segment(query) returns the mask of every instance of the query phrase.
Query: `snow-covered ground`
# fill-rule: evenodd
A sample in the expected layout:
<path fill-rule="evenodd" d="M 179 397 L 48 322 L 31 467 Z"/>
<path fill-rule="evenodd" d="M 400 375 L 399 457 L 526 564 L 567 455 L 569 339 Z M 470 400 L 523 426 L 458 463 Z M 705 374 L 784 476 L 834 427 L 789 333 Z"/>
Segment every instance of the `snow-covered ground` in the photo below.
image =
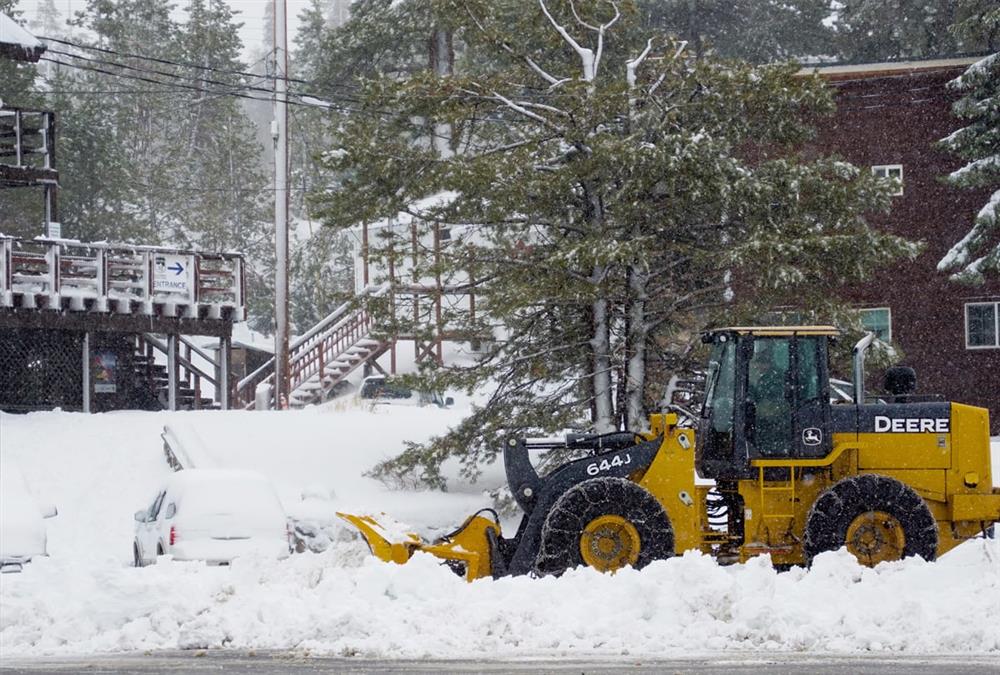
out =
<path fill-rule="evenodd" d="M 675 656 L 724 651 L 761 650 L 827 652 L 1000 653 L 1000 540 L 968 542 L 932 565 L 916 559 L 865 570 L 843 552 L 822 555 L 811 569 L 776 574 L 764 560 L 723 568 L 704 556 L 691 554 L 611 577 L 580 568 L 559 578 L 482 580 L 470 585 L 425 555 L 402 567 L 372 560 L 361 541 L 338 540 L 325 553 L 296 555 L 284 561 L 241 559 L 228 569 L 166 560 L 144 569 L 129 568 L 134 510 L 146 506 L 168 473 L 159 434 L 166 423 L 192 441 L 200 464 L 258 469 L 273 478 L 288 511 L 300 517 L 327 517 L 334 509 L 389 513 L 420 528 L 437 529 L 454 524 L 489 501 L 481 492 L 503 481 L 501 467 L 492 467 L 475 487 L 454 481 L 449 493 L 393 491 L 361 475 L 376 462 L 399 451 L 406 440 L 422 440 L 461 420 L 464 409 L 381 407 L 374 410 L 338 403 L 302 411 L 72 414 L 58 412 L 0 416 L 0 453 L 18 463 L 33 492 L 58 506 L 61 515 L 48 521 L 50 558 L 34 561 L 20 574 L 0 575 L 0 653 L 11 656 L 204 647 L 274 648 L 386 657 Z M 993 443 L 994 473 L 1000 476 L 1000 438 Z"/>

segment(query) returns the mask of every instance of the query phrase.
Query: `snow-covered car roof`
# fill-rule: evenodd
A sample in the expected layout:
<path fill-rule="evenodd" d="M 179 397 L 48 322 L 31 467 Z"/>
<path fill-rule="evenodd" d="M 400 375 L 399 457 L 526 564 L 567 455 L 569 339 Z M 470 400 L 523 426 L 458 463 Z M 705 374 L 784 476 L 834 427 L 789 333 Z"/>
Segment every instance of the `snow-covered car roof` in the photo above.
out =
<path fill-rule="evenodd" d="M 245 516 L 267 518 L 280 515 L 282 523 L 285 516 L 284 508 L 273 484 L 266 476 L 256 471 L 237 469 L 186 469 L 173 474 L 167 481 L 166 490 L 170 501 L 184 505 L 188 515 L 193 515 L 188 506 L 193 506 L 193 514 L 222 510 L 238 512 Z"/>
<path fill-rule="evenodd" d="M 264 475 L 256 471 L 240 469 L 209 469 L 188 469 L 177 472 L 171 475 L 167 482 L 167 488 L 183 489 L 187 487 L 224 482 L 255 482 L 267 485 L 272 484 Z"/>

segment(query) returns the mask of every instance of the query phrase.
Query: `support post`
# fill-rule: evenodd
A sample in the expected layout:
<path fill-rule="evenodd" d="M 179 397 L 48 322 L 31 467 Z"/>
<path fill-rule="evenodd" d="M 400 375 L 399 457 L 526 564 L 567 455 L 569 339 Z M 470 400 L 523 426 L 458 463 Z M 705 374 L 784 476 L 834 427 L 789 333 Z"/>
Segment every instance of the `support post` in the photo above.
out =
<path fill-rule="evenodd" d="M 435 326 L 436 358 L 438 365 L 443 365 L 443 317 L 442 312 L 443 292 L 441 270 L 441 233 L 440 222 L 435 222 L 434 225 L 433 235 L 435 276 Z"/>
<path fill-rule="evenodd" d="M 218 344 L 218 350 L 216 358 L 213 364 L 213 374 L 216 384 L 214 398 L 215 403 L 219 405 L 221 409 L 226 409 L 222 406 L 223 396 L 223 381 L 222 377 L 223 369 L 222 365 L 225 358 L 223 354 L 224 344 L 224 338 L 220 336 Z"/>
<path fill-rule="evenodd" d="M 419 311 L 420 303 L 420 295 L 417 289 L 420 284 L 420 279 L 418 273 L 419 262 L 418 259 L 418 237 L 416 220 L 414 219 L 411 224 L 411 239 L 412 251 L 411 255 L 412 261 L 411 278 L 413 286 L 413 313 L 414 353 L 414 358 L 415 362 L 419 362 L 420 358 L 421 346 L 420 341 L 415 337 L 419 333 L 420 317 Z"/>
<path fill-rule="evenodd" d="M 363 269 L 362 274 L 363 284 L 363 288 L 367 288 L 370 282 L 369 269 L 369 250 L 368 227 L 367 222 L 362 222 L 362 253 Z"/>
<path fill-rule="evenodd" d="M 231 406 L 230 397 L 231 344 L 231 335 L 226 335 L 220 338 L 219 353 L 219 365 L 216 388 L 217 392 L 217 399 L 222 410 L 229 410 Z"/>
<path fill-rule="evenodd" d="M 91 391 L 92 387 L 91 380 L 91 344 L 91 336 L 90 332 L 84 332 L 82 346 L 82 409 L 84 413 L 91 413 Z"/>
<path fill-rule="evenodd" d="M 287 84 L 288 70 L 287 30 L 287 0 L 274 0 L 274 46 L 275 68 L 274 91 L 274 118 L 271 129 L 275 140 L 275 232 L 276 260 L 275 308 L 276 320 L 275 347 L 275 408 L 280 409 L 288 404 L 290 390 L 288 280 L 289 249 L 288 219 L 289 211 L 288 178 L 288 126 Z"/>
<path fill-rule="evenodd" d="M 167 335 L 167 341 L 168 395 L 168 410 L 175 411 L 178 407 L 178 336 L 172 333 Z"/>

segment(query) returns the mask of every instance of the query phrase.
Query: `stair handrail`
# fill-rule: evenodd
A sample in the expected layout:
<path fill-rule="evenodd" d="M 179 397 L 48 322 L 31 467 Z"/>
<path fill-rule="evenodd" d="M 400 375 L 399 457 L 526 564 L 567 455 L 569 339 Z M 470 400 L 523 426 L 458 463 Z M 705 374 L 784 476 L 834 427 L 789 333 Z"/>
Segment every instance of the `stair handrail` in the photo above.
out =
<path fill-rule="evenodd" d="M 313 337 L 329 328 L 331 323 L 336 322 L 345 313 L 355 305 L 356 300 L 352 299 L 344 303 L 337 308 L 314 326 L 308 331 L 291 342 L 289 348 L 290 352 L 296 349 Z M 373 285 L 366 288 L 354 298 L 367 296 L 372 298 L 381 296 L 388 290 L 389 286 L 388 282 L 378 285 Z"/>
<path fill-rule="evenodd" d="M 180 342 L 192 350 L 192 351 L 211 363 L 217 364 L 217 358 L 209 354 L 195 344 L 184 336 L 178 336 Z"/>
<path fill-rule="evenodd" d="M 290 363 L 290 370 L 294 384 L 290 388 L 293 393 L 318 376 L 321 382 L 324 374 L 324 367 L 348 353 L 370 334 L 371 314 L 366 307 L 361 307 L 358 311 L 344 317 L 316 339 L 299 349 Z"/>
<path fill-rule="evenodd" d="M 218 383 L 213 376 L 209 375 L 199 367 L 187 359 L 178 354 L 177 359 L 178 364 L 191 373 L 195 374 L 204 379 L 214 386 Z M 152 334 L 147 333 L 143 335 L 144 340 L 162 353 L 169 356 L 169 347 Z"/>
<path fill-rule="evenodd" d="M 378 285 L 371 285 L 365 288 L 352 299 L 340 305 L 305 333 L 291 341 L 289 346 L 290 364 L 296 360 L 296 355 L 304 345 L 317 336 L 321 337 L 337 329 L 341 323 L 364 309 L 356 307 L 357 299 L 363 297 L 375 298 L 383 295 L 390 289 L 390 284 L 386 282 Z M 236 384 L 236 400 L 243 400 L 241 394 L 250 386 L 273 381 L 275 360 L 274 355 Z"/>

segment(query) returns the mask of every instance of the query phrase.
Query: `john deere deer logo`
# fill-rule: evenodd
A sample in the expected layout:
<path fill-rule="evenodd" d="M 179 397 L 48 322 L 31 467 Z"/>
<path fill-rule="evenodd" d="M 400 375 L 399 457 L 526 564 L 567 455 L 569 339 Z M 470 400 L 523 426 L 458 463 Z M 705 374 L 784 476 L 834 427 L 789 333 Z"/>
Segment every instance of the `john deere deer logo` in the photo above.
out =
<path fill-rule="evenodd" d="M 822 433 L 820 429 L 813 427 L 804 429 L 802 435 L 802 440 L 805 445 L 811 446 L 815 446 L 820 444 L 822 440 Z"/>

